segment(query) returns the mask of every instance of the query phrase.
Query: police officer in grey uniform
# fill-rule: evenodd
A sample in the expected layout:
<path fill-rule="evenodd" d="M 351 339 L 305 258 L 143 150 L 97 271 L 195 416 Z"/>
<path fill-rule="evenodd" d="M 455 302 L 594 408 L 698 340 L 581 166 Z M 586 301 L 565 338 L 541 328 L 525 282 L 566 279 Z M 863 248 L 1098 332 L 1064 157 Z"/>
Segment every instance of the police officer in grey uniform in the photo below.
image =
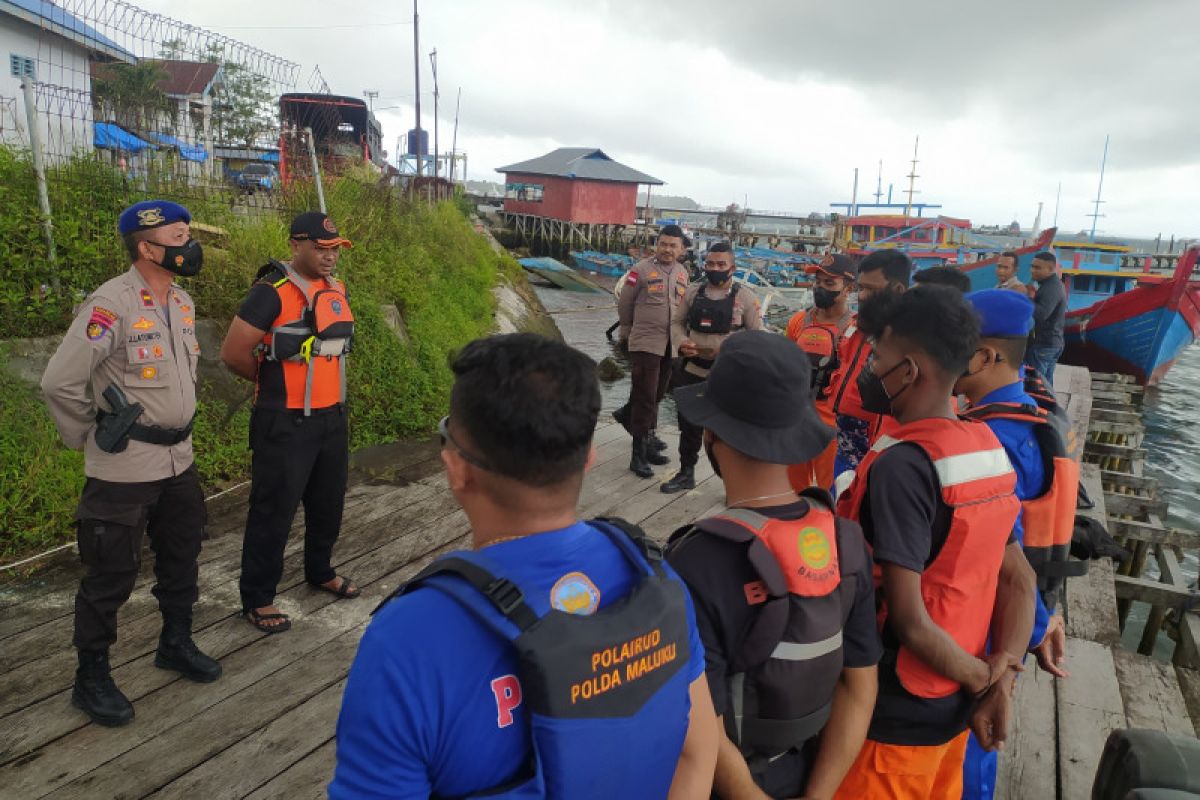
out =
<path fill-rule="evenodd" d="M 130 270 L 104 284 L 86 299 L 42 377 L 42 390 L 65 445 L 84 452 L 86 481 L 76 513 L 79 554 L 85 570 L 75 601 L 74 643 L 79 656 L 72 702 L 98 724 L 117 726 L 133 718 L 133 706 L 112 681 L 107 650 L 116 641 L 117 610 L 129 597 L 138 575 L 145 534 L 155 555 L 155 594 L 164 622 L 154 664 L 200 682 L 214 681 L 222 674 L 220 664 L 198 650 L 191 638 L 192 608 L 197 599 L 198 558 L 205 518 L 204 500 L 193 458 L 191 432 L 196 406 L 196 373 L 200 350 L 195 328 L 196 310 L 192 299 L 172 278 L 197 274 L 203 261 L 200 245 L 190 237 L 190 214 L 184 207 L 165 201 L 141 201 L 120 215 L 119 228 L 132 262 Z"/>

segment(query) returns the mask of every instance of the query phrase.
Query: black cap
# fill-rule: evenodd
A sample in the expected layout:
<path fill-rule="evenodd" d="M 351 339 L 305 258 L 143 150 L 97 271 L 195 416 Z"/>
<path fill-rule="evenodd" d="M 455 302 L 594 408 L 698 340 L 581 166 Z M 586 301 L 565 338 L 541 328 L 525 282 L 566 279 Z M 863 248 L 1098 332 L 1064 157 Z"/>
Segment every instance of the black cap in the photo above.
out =
<path fill-rule="evenodd" d="M 341 237 L 336 226 L 327 214 L 317 211 L 303 213 L 294 218 L 290 230 L 290 238 L 298 240 L 310 240 L 315 242 L 318 246 L 326 248 L 343 247 L 352 247 L 350 240 Z"/>
<path fill-rule="evenodd" d="M 857 279 L 858 271 L 857 261 L 849 255 L 841 254 L 827 254 L 820 262 L 808 266 L 805 270 L 809 275 L 819 271 L 834 277 L 841 277 L 851 280 Z"/>
<path fill-rule="evenodd" d="M 725 339 L 705 382 L 675 389 L 673 393 L 679 413 L 690 422 L 709 430 L 735 450 L 759 461 L 778 464 L 798 464 L 811 460 L 824 450 L 833 439 L 833 430 L 818 417 L 810 392 L 811 365 L 807 354 L 787 337 L 763 331 L 741 331 Z"/>

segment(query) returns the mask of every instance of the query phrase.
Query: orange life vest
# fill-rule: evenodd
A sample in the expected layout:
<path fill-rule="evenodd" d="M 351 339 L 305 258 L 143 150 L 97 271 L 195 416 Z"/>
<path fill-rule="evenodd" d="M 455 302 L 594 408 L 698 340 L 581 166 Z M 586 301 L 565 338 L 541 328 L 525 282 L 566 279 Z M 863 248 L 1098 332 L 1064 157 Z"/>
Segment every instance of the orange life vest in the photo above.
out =
<path fill-rule="evenodd" d="M 849 313 L 836 323 L 816 323 L 812 309 L 798 313 L 788 325 L 787 334 L 809 357 L 812 367 L 812 386 L 818 398 L 829 385 L 831 377 L 839 365 L 838 350 L 843 337 L 851 322 Z"/>
<path fill-rule="evenodd" d="M 843 667 L 842 634 L 856 594 L 855 576 L 863 569 L 865 555 L 856 529 L 847 547 L 840 547 L 839 537 L 848 533 L 835 522 L 830 495 L 817 489 L 802 492 L 809 502 L 809 512 L 797 520 L 778 520 L 749 509 L 733 508 L 674 532 L 667 552 L 684 547 L 691 537 L 705 535 L 747 544 L 746 556 L 760 579 L 744 587 L 747 603 L 760 608 L 733 653 L 729 653 L 728 684 L 723 690 L 728 691 L 733 711 L 725 716 L 727 733 L 744 755 L 770 758 L 804 744 L 822 729 L 830 714 L 833 695 Z"/>
<path fill-rule="evenodd" d="M 1079 483 L 1079 464 L 1071 457 L 1069 444 L 1075 437 L 1068 421 L 1065 433 L 1060 426 L 1066 421 L 1039 407 L 1015 403 L 992 403 L 969 409 L 963 414 L 965 418 L 982 421 L 1004 419 L 1032 423 L 1046 473 L 1050 477 L 1048 489 L 1040 496 L 1022 501 L 1022 519 L 1024 530 L 1024 553 L 1038 576 L 1038 586 L 1048 607 L 1053 609 L 1059 588 L 1066 578 L 1086 574 L 1088 562 L 1068 559 L 1074 526 Z"/>
<path fill-rule="evenodd" d="M 845 415 L 877 424 L 879 415 L 866 411 L 863 407 L 857 384 L 857 379 L 873 349 L 864 335 L 852 321 L 844 334 L 839 346 L 839 367 L 832 373 L 826 395 L 831 398 L 831 405 L 835 415 Z"/>
<path fill-rule="evenodd" d="M 838 515 L 859 520 L 872 466 L 882 453 L 898 443 L 917 444 L 931 460 L 940 486 L 942 501 L 953 510 L 950 531 L 941 549 L 921 575 L 921 592 L 931 621 L 947 632 L 965 651 L 981 658 L 984 654 L 1004 551 L 1021 506 L 1015 495 L 1016 477 L 1007 456 L 993 432 L 983 423 L 944 419 L 925 419 L 898 427 L 889 435 L 881 436 L 861 462 L 851 485 L 838 500 Z M 902 646 L 897 653 L 896 670 L 901 683 L 910 694 L 926 698 L 943 698 L 961 689 L 960 684 L 938 673 Z M 886 623 L 887 610 L 885 597 L 878 617 L 881 630 Z M 877 564 L 875 572 L 877 587 L 882 584 L 882 572 Z"/>
<path fill-rule="evenodd" d="M 345 402 L 345 357 L 351 350 L 355 320 L 341 282 L 331 277 L 318 281 L 305 281 L 286 265 L 273 261 L 260 270 L 258 280 L 273 287 L 279 296 L 281 309 L 259 348 L 260 359 L 279 362 L 283 371 L 287 408 L 303 409 L 307 415 L 314 408 L 322 408 Z"/>

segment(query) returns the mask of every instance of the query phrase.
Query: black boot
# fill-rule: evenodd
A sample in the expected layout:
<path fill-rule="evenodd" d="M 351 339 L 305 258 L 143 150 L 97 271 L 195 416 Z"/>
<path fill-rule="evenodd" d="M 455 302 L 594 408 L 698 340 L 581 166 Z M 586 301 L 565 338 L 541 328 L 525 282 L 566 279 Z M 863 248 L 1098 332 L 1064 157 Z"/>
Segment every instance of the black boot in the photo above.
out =
<path fill-rule="evenodd" d="M 96 723 L 110 727 L 122 726 L 134 718 L 134 707 L 112 681 L 107 650 L 99 651 L 79 650 L 77 670 L 72 697 L 72 704 L 83 711 Z"/>
<path fill-rule="evenodd" d="M 660 487 L 662 492 L 670 494 L 693 489 L 696 485 L 694 475 L 694 466 L 683 464 L 676 475 Z"/>
<path fill-rule="evenodd" d="M 155 667 L 178 671 L 185 677 L 197 682 L 212 682 L 218 679 L 222 673 L 221 665 L 215 660 L 200 651 L 193 642 L 191 635 L 191 615 L 173 614 L 164 614 L 164 625 L 155 658 Z"/>
<path fill-rule="evenodd" d="M 614 420 L 618 422 L 626 431 L 632 435 L 631 422 L 631 414 L 629 404 L 627 403 L 617 409 L 612 414 Z"/>
<path fill-rule="evenodd" d="M 661 451 L 655 449 L 652 442 L 656 438 L 652 432 L 644 437 L 644 451 L 647 462 L 652 465 L 665 465 L 670 462 L 670 458 Z"/>
<path fill-rule="evenodd" d="M 634 437 L 632 448 L 632 454 L 629 468 L 633 473 L 642 478 L 649 478 L 653 477 L 653 472 L 647 460 L 647 450 L 645 437 Z"/>
<path fill-rule="evenodd" d="M 668 449 L 668 444 L 657 436 L 656 430 L 651 430 L 648 436 L 648 444 L 649 452 L 654 453 L 662 453 Z"/>

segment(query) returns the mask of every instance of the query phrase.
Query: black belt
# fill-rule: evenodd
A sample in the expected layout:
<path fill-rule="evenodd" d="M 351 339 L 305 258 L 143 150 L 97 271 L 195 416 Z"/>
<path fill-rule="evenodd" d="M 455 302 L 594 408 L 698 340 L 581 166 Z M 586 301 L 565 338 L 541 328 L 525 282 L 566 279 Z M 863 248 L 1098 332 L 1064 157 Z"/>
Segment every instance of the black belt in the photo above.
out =
<path fill-rule="evenodd" d="M 184 428 L 174 429 L 137 423 L 133 423 L 128 432 L 128 437 L 133 440 L 165 446 L 171 446 L 184 442 L 191 436 L 194 422 L 194 416 Z M 100 409 L 97 415 L 97 421 L 111 415 L 111 413 Z"/>

